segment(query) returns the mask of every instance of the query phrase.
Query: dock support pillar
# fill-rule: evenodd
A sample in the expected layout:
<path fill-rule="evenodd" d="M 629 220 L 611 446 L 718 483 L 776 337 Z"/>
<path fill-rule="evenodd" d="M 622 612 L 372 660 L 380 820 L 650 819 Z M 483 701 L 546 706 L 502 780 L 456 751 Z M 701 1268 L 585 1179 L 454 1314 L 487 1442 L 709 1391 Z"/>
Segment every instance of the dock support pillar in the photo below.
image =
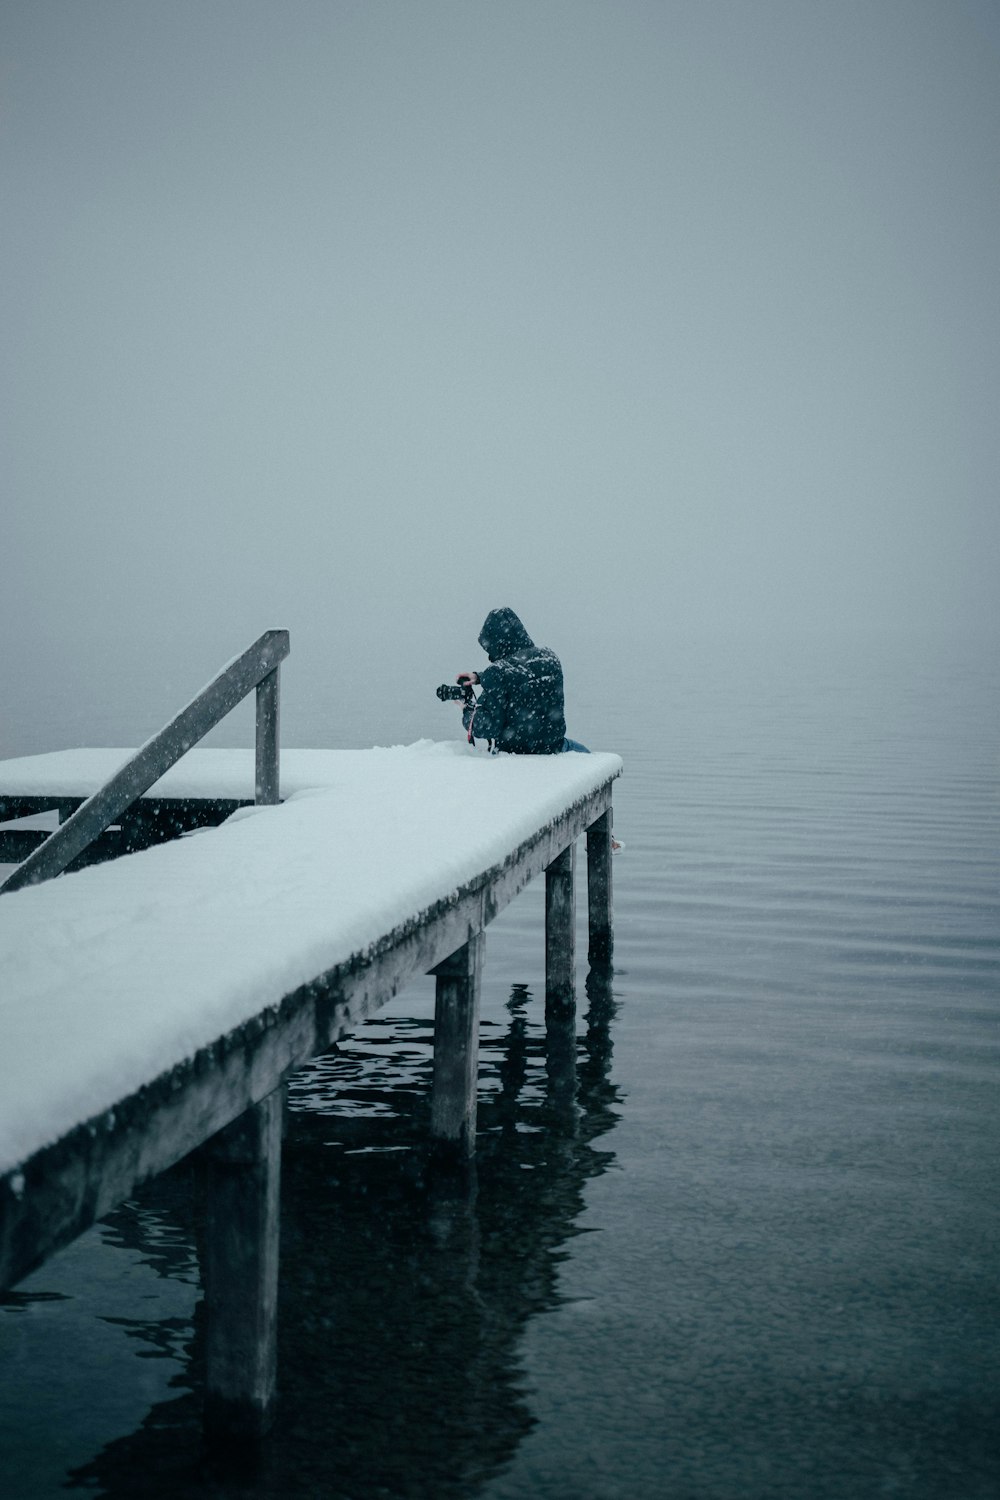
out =
<path fill-rule="evenodd" d="M 545 920 L 545 942 L 546 1006 L 573 1005 L 575 990 L 575 843 L 571 843 L 546 869 Z"/>
<path fill-rule="evenodd" d="M 484 938 L 482 932 L 471 935 L 470 940 L 433 969 L 436 979 L 431 1131 L 434 1144 L 459 1160 L 471 1159 L 475 1149 L 480 989 Z"/>
<path fill-rule="evenodd" d="M 546 957 L 545 963 L 546 985 L 545 1021 L 546 1025 L 546 1069 L 548 1077 L 548 1099 L 552 1125 L 562 1131 L 572 1130 L 576 1113 L 575 924 L 575 866 L 576 846 L 574 841 L 546 869 L 545 925 Z"/>
<path fill-rule="evenodd" d="M 610 806 L 587 830 L 589 948 L 588 955 L 591 964 L 610 963 L 613 953 L 612 848 L 612 809 Z"/>
<path fill-rule="evenodd" d="M 260 1438 L 270 1425 L 276 1382 L 276 1322 L 278 1275 L 279 1204 L 283 1090 L 277 1089 L 206 1143 L 207 1179 L 207 1218 L 204 1274 L 206 1309 L 206 1373 L 205 1432 L 210 1444 L 226 1446 Z"/>

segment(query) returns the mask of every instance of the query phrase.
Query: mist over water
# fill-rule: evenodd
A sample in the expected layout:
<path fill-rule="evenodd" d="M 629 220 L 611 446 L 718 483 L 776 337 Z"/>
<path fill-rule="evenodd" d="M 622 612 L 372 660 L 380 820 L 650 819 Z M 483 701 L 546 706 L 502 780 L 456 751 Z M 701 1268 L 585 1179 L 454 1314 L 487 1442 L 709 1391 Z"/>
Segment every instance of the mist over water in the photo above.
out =
<path fill-rule="evenodd" d="M 29 1496 L 55 1496 L 66 1474 L 106 1495 L 151 1494 L 601 1496 L 796 1497 L 986 1500 L 997 1488 L 996 1203 L 998 1027 L 998 686 L 996 657 L 949 647 L 691 642 L 665 654 L 657 673 L 568 662 L 571 731 L 625 755 L 627 773 L 616 788 L 616 964 L 611 986 L 579 965 L 576 1023 L 544 1021 L 542 885 L 531 886 L 488 931 L 483 1010 L 478 1191 L 469 1201 L 435 1195 L 421 1173 L 427 1125 L 433 982 L 416 983 L 341 1049 L 294 1080 L 285 1164 L 280 1423 L 260 1474 L 227 1488 L 202 1470 L 199 1447 L 198 1193 L 186 1167 L 152 1185 L 14 1292 L 0 1319 L 5 1477 Z M 397 702 L 357 694 L 330 739 L 395 741 Z M 287 708 L 313 744 L 328 732 L 329 702 Z M 454 733 L 458 715 L 433 699 L 436 671 L 426 681 L 429 732 Z M 458 837 L 473 809 L 459 808 L 442 837 Z M 91 739 L 107 738 L 99 716 L 83 726 Z"/>
<path fill-rule="evenodd" d="M 4 320 L 4 637 L 36 683 L 61 659 L 84 694 L 101 693 L 123 640 L 146 652 L 154 675 L 183 673 L 191 653 L 164 661 L 159 643 L 204 640 L 212 664 L 274 624 L 331 661 L 364 661 L 380 681 L 473 639 L 489 607 L 510 602 L 537 636 L 563 648 L 590 631 L 654 662 L 665 632 L 989 631 L 996 626 L 998 327 L 997 279 L 1000 22 L 990 0 L 805 5 L 679 0 L 328 3 L 324 0 L 176 0 L 167 8 L 114 0 L 8 0 L 0 20 L 0 157 L 7 231 L 0 246 L 0 313 Z"/>

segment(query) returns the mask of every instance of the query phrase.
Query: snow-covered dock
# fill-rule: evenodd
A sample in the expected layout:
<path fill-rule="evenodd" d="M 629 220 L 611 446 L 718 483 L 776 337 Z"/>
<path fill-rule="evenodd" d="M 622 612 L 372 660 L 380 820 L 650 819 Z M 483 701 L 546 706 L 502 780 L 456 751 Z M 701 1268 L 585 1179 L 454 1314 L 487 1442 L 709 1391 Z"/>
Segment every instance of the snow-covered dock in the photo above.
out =
<path fill-rule="evenodd" d="M 281 1086 L 290 1071 L 329 1046 L 418 972 L 437 972 L 433 1130 L 438 1139 L 468 1152 L 474 1139 L 478 991 L 484 927 L 535 874 L 547 874 L 546 988 L 553 1000 L 572 996 L 574 846 L 587 830 L 591 956 L 608 957 L 611 943 L 610 792 L 622 762 L 611 754 L 489 757 L 461 744 L 421 744 L 364 751 L 282 751 L 279 805 L 253 807 L 254 752 L 193 749 L 146 794 L 151 808 L 238 807 L 223 824 L 0 897 L 0 1285 L 10 1285 L 116 1204 L 137 1184 L 208 1141 L 215 1207 L 206 1277 L 219 1333 L 210 1385 L 232 1420 L 259 1420 L 273 1383 L 273 1315 Z M 0 762 L 0 819 L 75 807 L 102 783 L 129 751 L 82 750 Z"/>

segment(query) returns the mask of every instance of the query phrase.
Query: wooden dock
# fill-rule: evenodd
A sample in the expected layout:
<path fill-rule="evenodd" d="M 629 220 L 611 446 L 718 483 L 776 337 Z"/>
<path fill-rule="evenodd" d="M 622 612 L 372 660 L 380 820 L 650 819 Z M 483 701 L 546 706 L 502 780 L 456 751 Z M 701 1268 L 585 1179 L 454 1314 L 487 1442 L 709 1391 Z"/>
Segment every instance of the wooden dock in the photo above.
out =
<path fill-rule="evenodd" d="M 459 744 L 422 744 L 385 750 L 281 752 L 281 795 L 259 796 L 261 752 L 194 750 L 122 811 L 101 863 L 0 896 L 0 997 L 5 1045 L 0 1060 L 0 1286 L 11 1286 L 154 1175 L 200 1147 L 208 1162 L 209 1214 L 205 1276 L 207 1313 L 207 1428 L 221 1438 L 259 1433 L 267 1427 L 274 1391 L 282 1085 L 294 1069 L 329 1048 L 421 972 L 436 974 L 432 1138 L 459 1162 L 474 1150 L 479 996 L 486 927 L 535 875 L 546 875 L 546 991 L 552 1006 L 573 1004 L 575 841 L 586 833 L 590 959 L 607 963 L 612 951 L 611 793 L 622 762 L 611 754 L 491 758 Z M 89 750 L 0 762 L 0 822 L 48 813 L 76 815 L 129 752 Z M 19 857 L 38 841 L 17 827 L 0 832 L 0 857 Z"/>

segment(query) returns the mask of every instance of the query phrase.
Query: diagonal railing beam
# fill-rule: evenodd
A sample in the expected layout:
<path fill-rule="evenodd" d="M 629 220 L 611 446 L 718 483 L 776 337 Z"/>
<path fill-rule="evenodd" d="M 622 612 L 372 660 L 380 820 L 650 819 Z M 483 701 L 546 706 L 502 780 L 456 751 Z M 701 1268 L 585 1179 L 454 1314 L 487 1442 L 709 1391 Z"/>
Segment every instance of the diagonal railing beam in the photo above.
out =
<path fill-rule="evenodd" d="M 57 876 L 117 819 L 249 693 L 257 688 L 257 739 L 255 801 L 270 803 L 278 801 L 278 668 L 290 650 L 288 631 L 269 630 L 231 662 L 164 727 L 129 758 L 106 783 L 0 884 L 0 893 L 15 890 Z"/>

